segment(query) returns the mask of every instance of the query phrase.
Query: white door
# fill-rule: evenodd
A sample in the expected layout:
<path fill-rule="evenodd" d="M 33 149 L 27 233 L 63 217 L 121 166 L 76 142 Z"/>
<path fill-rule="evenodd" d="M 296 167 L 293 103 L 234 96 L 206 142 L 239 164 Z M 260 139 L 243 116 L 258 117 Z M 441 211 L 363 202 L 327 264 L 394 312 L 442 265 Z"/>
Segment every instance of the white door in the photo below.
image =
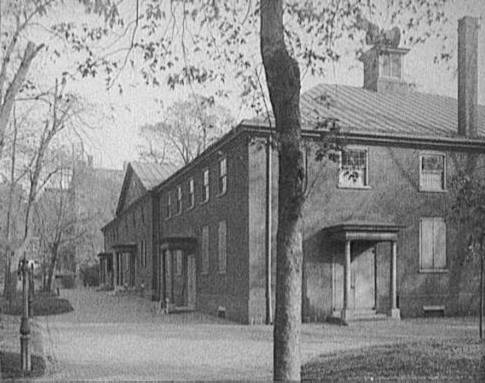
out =
<path fill-rule="evenodd" d="M 191 309 L 195 309 L 196 303 L 196 269 L 195 256 L 192 254 L 187 256 L 187 306 Z"/>

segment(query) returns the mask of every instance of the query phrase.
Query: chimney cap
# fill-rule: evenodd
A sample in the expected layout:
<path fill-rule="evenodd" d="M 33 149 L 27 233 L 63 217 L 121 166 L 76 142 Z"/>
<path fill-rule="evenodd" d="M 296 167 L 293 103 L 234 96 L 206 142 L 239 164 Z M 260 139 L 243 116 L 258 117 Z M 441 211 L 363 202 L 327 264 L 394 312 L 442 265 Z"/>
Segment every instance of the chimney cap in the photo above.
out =
<path fill-rule="evenodd" d="M 364 52 L 358 57 L 359 61 L 363 61 L 367 59 L 367 57 L 375 52 L 378 54 L 383 53 L 395 53 L 403 55 L 407 54 L 410 50 L 409 48 L 396 48 L 390 47 L 383 45 L 375 45 L 371 47 L 371 48 Z"/>

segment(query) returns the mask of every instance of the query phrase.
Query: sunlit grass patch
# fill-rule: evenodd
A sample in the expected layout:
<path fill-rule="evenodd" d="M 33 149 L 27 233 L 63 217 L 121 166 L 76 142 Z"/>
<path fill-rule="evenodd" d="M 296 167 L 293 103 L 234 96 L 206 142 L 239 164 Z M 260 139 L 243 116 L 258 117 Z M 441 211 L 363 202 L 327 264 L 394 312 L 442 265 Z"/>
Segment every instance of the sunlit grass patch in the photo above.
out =
<path fill-rule="evenodd" d="M 322 355 L 303 366 L 302 377 L 305 380 L 332 381 L 338 380 L 343 381 L 351 379 L 372 381 L 382 379 L 397 379 L 407 381 L 427 380 L 470 381 L 485 382 L 485 359 L 483 355 L 483 346 L 479 341 L 468 340 L 436 341 L 405 343 L 377 346 L 361 349 Z"/>

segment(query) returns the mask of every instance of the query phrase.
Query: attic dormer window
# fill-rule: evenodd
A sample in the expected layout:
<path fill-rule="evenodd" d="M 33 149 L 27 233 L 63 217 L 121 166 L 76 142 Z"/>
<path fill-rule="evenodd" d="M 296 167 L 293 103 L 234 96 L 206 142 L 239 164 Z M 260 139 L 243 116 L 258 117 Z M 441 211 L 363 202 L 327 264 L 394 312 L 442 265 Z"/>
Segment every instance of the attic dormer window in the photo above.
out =
<path fill-rule="evenodd" d="M 381 76 L 394 78 L 401 79 L 401 54 L 388 52 L 384 52 L 380 54 L 380 70 Z"/>

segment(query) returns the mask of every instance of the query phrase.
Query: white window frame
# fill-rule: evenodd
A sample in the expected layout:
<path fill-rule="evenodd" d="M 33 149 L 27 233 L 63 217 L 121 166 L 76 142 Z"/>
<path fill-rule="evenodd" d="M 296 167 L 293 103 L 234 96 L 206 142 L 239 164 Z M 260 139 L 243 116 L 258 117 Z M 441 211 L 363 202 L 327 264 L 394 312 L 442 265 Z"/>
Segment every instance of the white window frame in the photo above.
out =
<path fill-rule="evenodd" d="M 227 270 L 227 221 L 219 221 L 218 228 L 218 270 L 219 274 L 226 274 Z M 224 228 L 224 230 L 220 229 Z"/>
<path fill-rule="evenodd" d="M 209 273 L 210 263 L 210 258 L 209 254 L 210 250 L 210 232 L 209 227 L 210 226 L 206 225 L 202 227 L 201 232 L 201 274 L 207 274 Z M 205 231 L 208 234 L 204 235 Z"/>
<path fill-rule="evenodd" d="M 447 158 L 445 153 L 439 152 L 427 151 L 425 152 L 420 152 L 419 155 L 419 191 L 426 192 L 447 192 L 446 183 L 447 185 Z M 443 175 L 442 184 L 441 188 L 429 188 L 423 187 L 422 182 L 423 173 L 422 166 L 424 157 L 428 157 L 431 156 L 439 156 L 443 157 Z"/>
<path fill-rule="evenodd" d="M 369 151 L 368 147 L 356 146 L 347 146 L 345 149 L 348 151 L 365 151 L 365 176 L 363 185 L 357 183 L 353 184 L 349 183 L 341 183 L 342 162 L 343 156 L 343 151 L 340 152 L 339 159 L 339 163 L 337 175 L 337 187 L 343 189 L 370 189 L 369 180 Z"/>
<path fill-rule="evenodd" d="M 194 179 L 191 177 L 188 182 L 188 201 L 189 203 L 187 209 L 190 209 L 194 207 L 195 205 L 195 186 Z"/>
<path fill-rule="evenodd" d="M 224 195 L 227 191 L 227 157 L 222 157 L 218 162 L 218 195 L 220 196 Z"/>
<path fill-rule="evenodd" d="M 202 172 L 202 196 L 206 195 L 205 196 L 205 199 L 201 199 L 201 203 L 205 203 L 209 201 L 210 197 L 210 173 L 209 168 L 205 168 Z"/>
<path fill-rule="evenodd" d="M 441 217 L 421 217 L 419 223 L 419 273 L 444 273 L 448 272 L 448 267 L 447 244 L 447 230 L 446 221 Z M 423 260 L 423 231 L 422 227 L 425 220 L 441 221 L 444 225 L 445 231 L 445 236 L 444 240 L 445 244 L 444 252 L 445 262 L 445 268 L 434 268 L 436 267 L 428 268 L 422 268 Z M 434 248 L 432 253 L 433 261 L 433 265 L 436 254 L 435 256 Z M 434 242 L 434 229 L 433 231 L 433 244 Z"/>

